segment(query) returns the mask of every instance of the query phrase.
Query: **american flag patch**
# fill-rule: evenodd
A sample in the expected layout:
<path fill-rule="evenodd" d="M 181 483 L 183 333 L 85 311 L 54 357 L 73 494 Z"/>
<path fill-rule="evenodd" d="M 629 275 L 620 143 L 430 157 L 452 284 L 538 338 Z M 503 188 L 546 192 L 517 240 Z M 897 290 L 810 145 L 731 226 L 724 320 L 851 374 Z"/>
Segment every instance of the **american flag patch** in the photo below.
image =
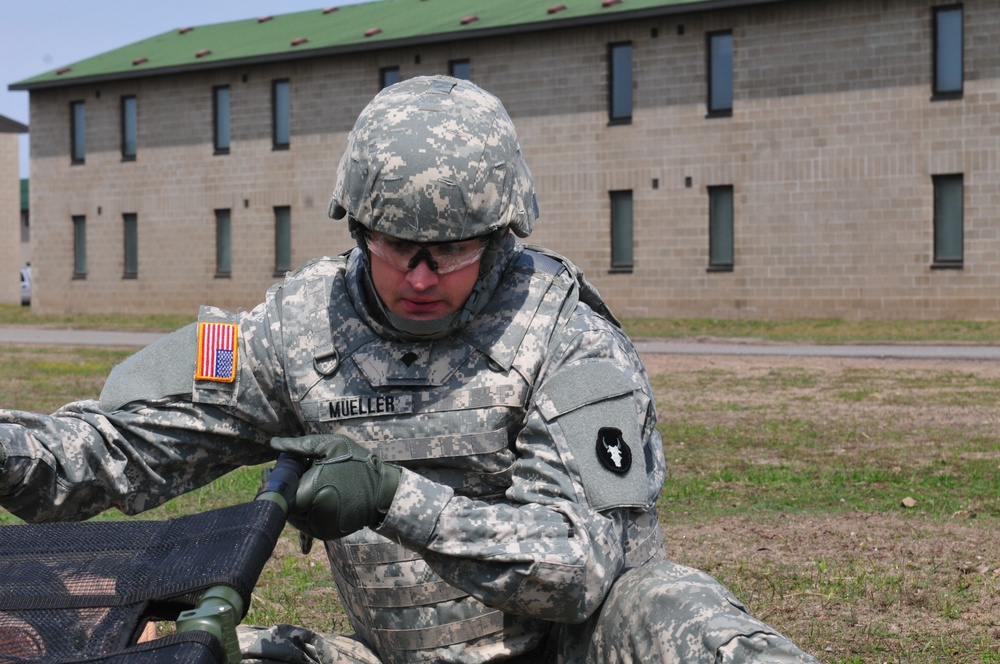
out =
<path fill-rule="evenodd" d="M 233 382 L 236 376 L 237 348 L 236 340 L 237 328 L 236 324 L 200 322 L 198 328 L 198 349 L 197 366 L 195 376 L 195 380 L 208 380 L 222 382 Z"/>

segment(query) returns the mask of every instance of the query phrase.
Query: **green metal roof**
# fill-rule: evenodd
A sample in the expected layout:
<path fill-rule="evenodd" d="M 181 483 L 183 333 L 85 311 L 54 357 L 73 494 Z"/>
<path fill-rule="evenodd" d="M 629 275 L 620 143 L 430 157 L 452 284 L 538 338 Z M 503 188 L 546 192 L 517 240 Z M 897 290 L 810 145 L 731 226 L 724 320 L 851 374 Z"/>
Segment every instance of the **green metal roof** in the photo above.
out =
<path fill-rule="evenodd" d="M 745 0 L 380 0 L 371 2 L 214 24 L 179 28 L 9 85 L 10 90 L 28 90 L 225 66 L 368 50 L 415 43 L 427 43 L 516 32 L 524 32 L 645 16 L 758 4 Z"/>

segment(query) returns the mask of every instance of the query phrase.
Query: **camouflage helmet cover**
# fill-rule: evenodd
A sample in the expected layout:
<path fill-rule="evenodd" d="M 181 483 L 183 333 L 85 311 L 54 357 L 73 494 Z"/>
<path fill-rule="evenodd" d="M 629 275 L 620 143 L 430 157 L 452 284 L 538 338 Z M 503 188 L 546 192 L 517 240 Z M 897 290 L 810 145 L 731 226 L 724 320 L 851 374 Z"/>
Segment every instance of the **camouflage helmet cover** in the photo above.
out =
<path fill-rule="evenodd" d="M 537 214 L 534 188 L 528 167 L 523 160 L 513 124 L 499 99 L 467 81 L 441 76 L 412 78 L 384 89 L 361 112 L 348 138 L 348 145 L 338 167 L 329 213 L 334 220 L 348 216 L 368 229 L 417 242 L 455 241 L 483 235 L 508 226 L 521 238 L 531 233 Z"/>

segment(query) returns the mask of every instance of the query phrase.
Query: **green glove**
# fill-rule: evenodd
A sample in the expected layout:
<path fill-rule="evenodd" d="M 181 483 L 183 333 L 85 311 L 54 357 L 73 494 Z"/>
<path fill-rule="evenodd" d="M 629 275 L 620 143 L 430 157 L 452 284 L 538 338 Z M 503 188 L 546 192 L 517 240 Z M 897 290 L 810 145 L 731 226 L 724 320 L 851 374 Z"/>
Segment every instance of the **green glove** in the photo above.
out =
<path fill-rule="evenodd" d="M 365 527 L 376 528 L 382 523 L 390 507 L 400 481 L 401 467 L 383 462 L 377 455 L 369 452 L 346 436 L 339 435 L 313 435 L 296 438 L 275 438 L 271 440 L 273 448 L 309 457 L 321 457 L 302 476 L 289 517 L 290 523 L 307 534 L 322 540 L 338 539 Z"/>

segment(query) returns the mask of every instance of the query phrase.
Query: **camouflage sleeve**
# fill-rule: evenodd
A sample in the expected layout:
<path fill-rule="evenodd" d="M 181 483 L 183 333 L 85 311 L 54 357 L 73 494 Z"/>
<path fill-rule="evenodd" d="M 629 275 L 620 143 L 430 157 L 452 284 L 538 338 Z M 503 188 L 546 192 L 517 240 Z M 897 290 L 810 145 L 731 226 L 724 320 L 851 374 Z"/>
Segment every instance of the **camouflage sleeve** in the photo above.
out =
<path fill-rule="evenodd" d="M 646 373 L 630 342 L 614 328 L 599 326 L 563 336 L 563 341 L 555 347 L 516 442 L 518 457 L 506 501 L 489 504 L 452 494 L 451 490 L 416 474 L 405 471 L 394 502 L 380 532 L 418 550 L 442 577 L 489 605 L 510 612 L 559 622 L 580 623 L 596 611 L 625 564 L 624 542 L 628 510 L 645 512 L 654 504 L 664 477 L 662 446 L 655 430 L 655 413 Z M 606 453 L 601 462 L 597 450 L 603 443 L 598 431 L 615 428 L 620 434 L 606 438 L 631 460 L 616 468 L 614 454 Z M 604 461 L 617 470 L 603 469 Z"/>
<path fill-rule="evenodd" d="M 112 371 L 100 401 L 90 400 L 68 404 L 50 415 L 0 409 L 0 444 L 6 457 L 0 479 L 0 505 L 27 521 L 78 520 L 113 507 L 131 515 L 158 506 L 168 499 L 208 483 L 239 466 L 265 462 L 276 455 L 266 445 L 272 436 L 299 434 L 283 403 L 276 402 L 281 372 L 276 370 L 270 339 L 268 304 L 234 318 L 237 331 L 238 358 L 232 383 L 194 380 L 197 337 L 186 327 L 132 356 Z M 225 317 L 219 310 L 203 310 L 201 318 L 218 319 Z"/>

